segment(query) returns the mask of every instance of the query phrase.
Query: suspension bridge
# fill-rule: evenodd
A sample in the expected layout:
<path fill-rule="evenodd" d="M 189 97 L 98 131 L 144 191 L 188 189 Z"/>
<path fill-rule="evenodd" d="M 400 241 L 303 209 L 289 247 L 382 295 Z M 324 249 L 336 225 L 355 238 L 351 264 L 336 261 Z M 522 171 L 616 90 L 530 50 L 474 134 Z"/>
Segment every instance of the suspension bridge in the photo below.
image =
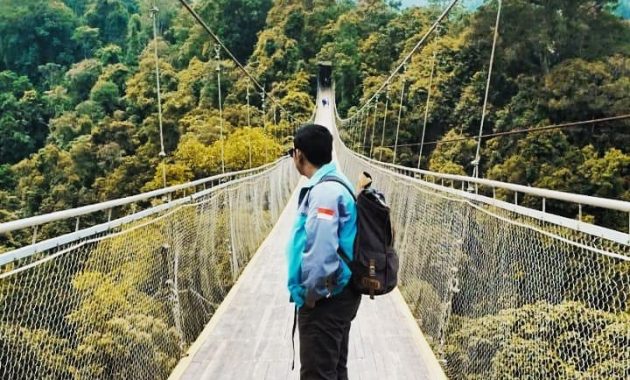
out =
<path fill-rule="evenodd" d="M 0 377 L 10 379 L 44 378 L 209 379 L 298 379 L 299 371 L 291 371 L 291 338 L 292 306 L 288 301 L 284 256 L 289 230 L 296 211 L 296 191 L 303 181 L 285 156 L 268 165 L 215 176 L 107 202 L 0 224 L 0 234 L 21 233 L 30 236 L 32 243 L 0 255 Z M 326 126 L 334 135 L 335 161 L 349 178 L 356 179 L 363 170 L 370 173 L 390 204 L 400 261 L 400 287 L 390 295 L 363 302 L 350 336 L 349 370 L 351 379 L 398 379 L 547 378 L 622 379 L 630 378 L 630 203 L 481 179 L 477 169 L 472 176 L 450 175 L 397 165 L 395 148 L 392 164 L 375 159 L 376 118 L 367 117 L 387 87 L 448 13 L 453 1 L 411 53 L 354 116 L 343 120 L 337 113 L 329 66 L 321 65 L 315 113 L 310 121 Z M 583 208 L 604 210 L 629 216 L 629 231 L 619 231 L 581 221 Z M 575 218 L 558 215 L 546 206 L 552 203 L 569 204 L 578 211 Z M 37 235 L 70 224 L 74 231 L 39 240 Z M 483 120 L 478 141 L 483 137 Z"/>

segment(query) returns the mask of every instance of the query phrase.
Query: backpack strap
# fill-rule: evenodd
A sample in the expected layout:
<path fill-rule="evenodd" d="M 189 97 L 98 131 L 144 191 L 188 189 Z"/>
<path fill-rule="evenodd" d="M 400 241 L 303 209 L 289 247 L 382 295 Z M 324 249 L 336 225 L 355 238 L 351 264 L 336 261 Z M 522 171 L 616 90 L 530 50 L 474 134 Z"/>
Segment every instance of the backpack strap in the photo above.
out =
<path fill-rule="evenodd" d="M 342 180 L 336 176 L 325 176 L 315 185 L 325 182 L 335 182 L 341 184 L 349 192 L 352 197 L 354 202 L 357 200 L 355 195 L 351 188 Z M 339 246 L 337 252 L 341 258 L 346 264 L 349 268 L 351 263 L 351 259 L 347 255 Z"/>
<path fill-rule="evenodd" d="M 356 197 L 354 194 L 353 190 L 342 180 L 339 177 L 335 176 L 325 176 L 315 185 L 325 182 L 335 182 L 340 184 L 346 189 L 347 189 L 350 194 L 355 202 L 356 202 Z"/>

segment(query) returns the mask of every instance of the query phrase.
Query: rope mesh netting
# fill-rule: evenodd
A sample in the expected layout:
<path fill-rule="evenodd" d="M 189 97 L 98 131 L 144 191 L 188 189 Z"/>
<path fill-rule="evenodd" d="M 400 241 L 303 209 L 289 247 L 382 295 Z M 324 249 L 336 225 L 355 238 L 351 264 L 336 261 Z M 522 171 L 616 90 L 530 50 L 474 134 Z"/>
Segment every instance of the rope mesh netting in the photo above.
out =
<path fill-rule="evenodd" d="M 397 173 L 361 158 L 338 143 L 337 156 L 344 172 L 354 180 L 363 170 L 373 174 L 375 187 L 383 191 L 390 203 L 400 261 L 400 289 L 416 319 L 450 379 L 630 379 L 630 246 L 467 198 L 459 193 L 440 191 L 435 185 Z M 0 268 L 0 377 L 13 379 L 106 378 L 165 379 L 192 341 L 196 339 L 279 216 L 299 178 L 290 160 L 284 159 L 267 171 L 224 183 L 191 197 L 190 201 L 108 231 L 43 251 Z"/>
<path fill-rule="evenodd" d="M 191 342 L 195 340 L 222 301 L 241 271 L 274 225 L 297 183 L 298 177 L 291 160 L 285 159 L 263 172 L 222 184 L 198 194 L 188 202 L 154 215 L 125 224 L 117 229 L 45 251 L 0 268 L 0 379 L 166 379 Z"/>
<path fill-rule="evenodd" d="M 458 379 L 630 379 L 630 246 L 559 226 L 513 212 L 469 200 L 462 196 L 437 190 L 431 184 L 383 168 L 360 157 L 338 143 L 338 157 L 343 170 L 352 179 L 365 170 L 373 176 L 375 187 L 383 191 L 391 207 L 397 249 L 400 256 L 399 288 L 449 378 Z"/>

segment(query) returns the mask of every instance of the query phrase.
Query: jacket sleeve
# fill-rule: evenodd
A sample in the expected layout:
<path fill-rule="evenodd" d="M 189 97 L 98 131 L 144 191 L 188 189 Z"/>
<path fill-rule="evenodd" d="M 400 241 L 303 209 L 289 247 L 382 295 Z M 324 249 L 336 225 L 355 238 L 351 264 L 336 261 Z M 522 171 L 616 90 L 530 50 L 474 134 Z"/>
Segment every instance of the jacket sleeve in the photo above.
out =
<path fill-rule="evenodd" d="M 293 227 L 292 236 L 288 243 L 287 251 L 288 273 L 288 288 L 291 296 L 291 300 L 300 308 L 304 305 L 304 295 L 305 291 L 301 284 L 301 259 L 303 250 L 306 243 L 306 237 L 304 231 L 304 223 L 307 215 L 298 214 L 298 219 Z"/>
<path fill-rule="evenodd" d="M 302 284 L 306 290 L 306 301 L 331 296 L 326 286 L 326 278 L 330 279 L 332 274 L 336 274 L 340 270 L 338 254 L 339 240 L 338 233 L 341 196 L 333 183 L 323 183 L 313 188 L 309 196 L 309 204 L 305 227 L 306 237 L 306 243 L 302 258 L 302 269 L 301 276 Z"/>

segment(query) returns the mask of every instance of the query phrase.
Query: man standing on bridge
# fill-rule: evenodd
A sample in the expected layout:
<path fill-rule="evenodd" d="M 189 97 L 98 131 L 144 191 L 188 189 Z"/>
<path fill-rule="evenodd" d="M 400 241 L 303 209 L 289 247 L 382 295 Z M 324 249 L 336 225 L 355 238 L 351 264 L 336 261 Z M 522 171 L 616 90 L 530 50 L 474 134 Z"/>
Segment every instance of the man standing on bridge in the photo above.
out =
<path fill-rule="evenodd" d="M 303 126 L 295 133 L 294 148 L 289 151 L 299 173 L 309 178 L 299 195 L 298 214 L 287 251 L 288 271 L 288 286 L 292 301 L 296 304 L 296 314 L 299 330 L 301 371 L 300 379 L 317 379 L 336 380 L 348 378 L 346 365 L 351 322 L 356 315 L 362 297 L 349 284 L 351 272 L 347 263 L 352 260 L 354 241 L 357 229 L 357 213 L 351 184 L 332 161 L 332 135 L 324 126 L 311 124 Z"/>

